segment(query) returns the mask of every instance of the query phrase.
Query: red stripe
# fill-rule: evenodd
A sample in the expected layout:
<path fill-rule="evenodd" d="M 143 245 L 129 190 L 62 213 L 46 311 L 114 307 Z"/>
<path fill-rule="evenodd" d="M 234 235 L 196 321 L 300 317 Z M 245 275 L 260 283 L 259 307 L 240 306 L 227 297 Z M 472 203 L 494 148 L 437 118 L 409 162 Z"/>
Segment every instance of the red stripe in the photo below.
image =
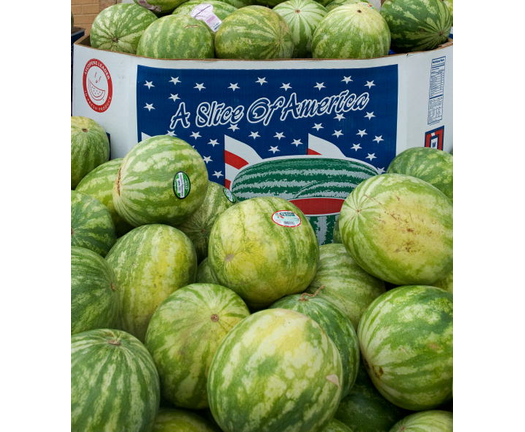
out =
<path fill-rule="evenodd" d="M 307 152 L 308 155 L 320 155 L 322 154 L 318 152 L 310 148 L 309 148 Z"/>
<path fill-rule="evenodd" d="M 228 179 L 225 179 L 224 182 L 224 186 L 228 189 L 230 189 L 231 183 L 232 182 Z"/>
<path fill-rule="evenodd" d="M 225 163 L 237 169 L 239 169 L 249 164 L 248 163 L 248 162 L 240 157 L 226 150 L 224 150 L 224 155 Z"/>
<path fill-rule="evenodd" d="M 305 215 L 321 215 L 328 214 L 339 213 L 344 202 L 344 199 L 338 198 L 300 198 L 288 200 L 297 206 Z"/>

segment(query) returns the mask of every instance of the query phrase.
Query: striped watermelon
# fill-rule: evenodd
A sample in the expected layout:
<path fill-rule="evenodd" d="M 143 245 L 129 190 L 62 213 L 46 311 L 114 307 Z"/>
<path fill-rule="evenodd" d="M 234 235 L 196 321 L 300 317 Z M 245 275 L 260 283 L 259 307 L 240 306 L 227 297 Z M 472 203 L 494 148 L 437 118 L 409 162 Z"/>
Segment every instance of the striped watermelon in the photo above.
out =
<path fill-rule="evenodd" d="M 420 412 L 408 415 L 408 416 L 401 420 L 392 427 L 389 432 L 453 432 L 453 415 L 451 412 L 439 410 L 427 410 L 429 411 Z"/>
<path fill-rule="evenodd" d="M 229 190 L 215 182 L 209 180 L 207 191 L 202 205 L 188 218 L 181 224 L 176 227 L 184 232 L 192 241 L 195 247 L 197 253 L 198 263 L 208 255 L 208 241 L 210 232 L 213 225 L 217 218 L 228 208 L 238 201 L 236 198 Z"/>
<path fill-rule="evenodd" d="M 333 0 L 326 4 L 326 9 L 328 12 L 337 7 L 347 4 L 355 4 L 363 2 L 365 2 L 369 3 L 368 1 L 362 0 Z"/>
<path fill-rule="evenodd" d="M 134 229 L 119 239 L 107 255 L 106 259 L 115 272 L 119 289 L 120 327 L 143 341 L 150 318 L 159 305 L 173 292 L 179 288 L 194 282 L 197 268 L 196 255 L 193 245 L 185 234 L 173 227 L 159 224 L 150 224 Z"/>
<path fill-rule="evenodd" d="M 208 392 L 211 411 L 216 421 L 224 432 L 271 432 L 282 431 L 307 432 L 322 431 L 332 418 L 340 401 L 342 373 L 341 357 L 334 343 L 315 321 L 298 312 L 284 309 L 270 309 L 255 313 L 238 324 L 227 334 L 213 358 L 208 377 Z"/>
<path fill-rule="evenodd" d="M 195 7 L 203 3 L 213 6 L 213 12 L 220 20 L 224 20 L 227 16 L 237 10 L 237 7 L 222 0 L 190 0 L 186 1 L 177 7 L 173 12 L 173 14 L 184 14 L 189 15 Z"/>
<path fill-rule="evenodd" d="M 417 178 L 400 174 L 384 174 L 369 179 L 360 184 L 348 197 L 342 207 L 339 221 L 342 240 L 349 253 L 359 266 L 369 273 L 383 280 L 397 285 L 410 284 L 431 284 L 447 275 L 452 269 L 452 224 L 452 202 L 438 189 L 426 182 Z"/>
<path fill-rule="evenodd" d="M 208 184 L 208 173 L 204 162 L 199 153 L 183 140 L 165 135 L 151 137 L 135 145 L 124 158 L 113 189 L 113 201 L 116 210 L 127 222 L 134 226 L 155 223 L 174 225 L 180 224 L 188 217 L 197 210 L 204 200 Z"/>
<path fill-rule="evenodd" d="M 312 39 L 312 53 L 314 58 L 330 58 L 343 59 L 352 58 L 363 59 L 380 57 L 388 55 L 391 40 L 389 28 L 384 18 L 370 4 L 364 2 L 355 4 L 346 4 L 333 9 L 326 16 L 318 25 Z"/>
<path fill-rule="evenodd" d="M 427 147 L 413 147 L 402 152 L 394 158 L 388 166 L 387 173 L 398 173 L 413 176 L 421 179 L 431 184 L 440 190 L 453 201 L 453 156 L 447 152 Z"/>
<path fill-rule="evenodd" d="M 185 14 L 176 14 L 161 17 L 151 24 L 144 32 L 139 42 L 137 49 L 137 55 L 151 58 L 164 59 L 202 59 L 214 57 L 214 50 L 213 37 L 208 27 L 205 23 Z"/>
<path fill-rule="evenodd" d="M 447 291 L 452 294 L 453 292 L 453 271 L 451 271 L 446 277 L 434 283 L 433 286 L 439 287 Z"/>
<path fill-rule="evenodd" d="M 362 181 L 378 174 L 377 169 L 367 163 L 353 159 L 337 159 L 311 155 L 306 157 L 302 156 L 266 159 L 259 163 L 245 166 L 235 177 L 231 186 L 231 190 L 240 201 L 251 198 L 262 196 L 277 196 L 292 202 L 304 212 L 313 228 L 320 244 L 332 242 L 332 235 L 337 216 L 346 197 Z"/>
<path fill-rule="evenodd" d="M 355 432 L 343 423 L 333 418 L 324 430 L 323 428 L 322 432 Z"/>
<path fill-rule="evenodd" d="M 343 372 L 341 385 L 342 391 L 341 396 L 343 397 L 347 395 L 354 384 L 358 370 L 360 358 L 359 351 L 359 345 L 356 332 L 350 319 L 335 305 L 322 297 L 318 297 L 314 294 L 303 293 L 302 294 L 287 296 L 274 303 L 270 308 L 280 308 L 293 310 L 302 313 L 317 322 L 335 344 L 339 351 L 342 361 Z"/>
<path fill-rule="evenodd" d="M 116 211 L 113 202 L 112 190 L 120 167 L 123 159 L 117 158 L 104 163 L 100 165 L 85 176 L 78 184 L 75 191 L 88 195 L 96 199 L 106 206 L 110 213 L 115 226 L 117 237 L 121 236 L 134 228 L 124 220 Z"/>
<path fill-rule="evenodd" d="M 198 266 L 196 280 L 197 283 L 208 283 L 219 284 L 218 280 L 212 271 L 208 261 L 208 256 L 202 260 Z"/>
<path fill-rule="evenodd" d="M 353 432 L 389 432 L 392 426 L 406 415 L 406 411 L 389 402 L 379 393 L 370 379 L 363 365 L 361 365 L 354 385 L 349 395 L 342 400 L 334 417 L 350 427 Z"/>
<path fill-rule="evenodd" d="M 71 334 L 98 328 L 113 328 L 116 322 L 118 311 L 118 300 L 116 291 L 117 287 L 114 272 L 105 259 L 89 249 L 72 246 L 71 251 Z"/>
<path fill-rule="evenodd" d="M 172 12 L 172 11 L 186 0 L 132 0 L 137 4 L 149 10 L 158 14 L 163 14 Z"/>
<path fill-rule="evenodd" d="M 116 241 L 115 227 L 109 211 L 101 202 L 94 198 L 76 191 L 71 191 L 71 246 L 78 246 L 88 248 L 104 257 Z"/>
<path fill-rule="evenodd" d="M 320 258 L 317 272 L 306 292 L 311 293 L 318 292 L 318 296 L 331 302 L 341 309 L 351 320 L 356 329 L 360 318 L 360 317 L 373 300 L 385 292 L 385 286 L 384 282 L 370 275 L 360 268 L 348 253 L 343 244 L 335 243 L 320 246 Z"/>
<path fill-rule="evenodd" d="M 390 29 L 392 41 L 392 50 L 399 53 L 406 52 L 432 50 L 448 40 L 452 24 L 452 15 L 446 4 L 441 0 L 386 0 L 382 7 L 380 12 L 387 22 Z"/>
<path fill-rule="evenodd" d="M 71 189 L 74 189 L 82 178 L 99 165 L 109 160 L 109 154 L 110 148 L 108 136 L 103 128 L 96 122 L 90 118 L 78 116 L 71 116 Z"/>
<path fill-rule="evenodd" d="M 92 47 L 107 50 L 135 54 L 139 40 L 147 27 L 157 19 L 157 16 L 152 12 L 135 4 L 114 4 L 100 11 L 94 20 L 90 32 L 90 43 Z"/>
<path fill-rule="evenodd" d="M 194 412 L 180 409 L 168 408 L 160 408 L 156 418 L 152 432 L 221 432 L 206 419 Z"/>
<path fill-rule="evenodd" d="M 223 338 L 239 322 L 250 314 L 246 305 L 240 297 L 228 288 L 213 284 L 191 284 L 178 290 L 172 294 L 160 305 L 151 318 L 146 335 L 145 344 L 154 359 L 160 377 L 162 396 L 176 406 L 193 409 L 202 409 L 208 406 L 206 387 L 208 371 L 214 354 Z"/>
<path fill-rule="evenodd" d="M 301 292 L 306 288 L 315 275 L 319 254 L 319 248 L 312 228 L 302 212 L 293 204 L 281 198 L 273 197 L 261 197 L 247 200 L 232 206 L 219 216 L 212 229 L 209 241 L 209 263 L 220 284 L 230 288 L 236 292 L 252 307 L 259 308 L 267 306 L 283 296 Z"/>
<path fill-rule="evenodd" d="M 439 288 L 419 285 L 397 287 L 382 295 L 373 302 L 363 315 L 358 325 L 358 336 L 364 363 L 375 386 L 384 397 L 399 407 L 416 411 L 432 409 L 449 400 L 452 396 L 452 371 L 453 365 L 452 346 L 452 295 Z"/>
<path fill-rule="evenodd" d="M 313 34 L 318 24 L 324 17 L 327 13 L 326 8 L 319 3 L 313 0 L 288 0 L 274 7 L 273 10 L 283 17 L 289 26 L 292 33 L 292 38 L 294 45 L 292 57 L 297 58 L 302 58 L 311 57 L 311 46 Z"/>
<path fill-rule="evenodd" d="M 452 16 L 453 14 L 453 0 L 443 0 L 444 2 L 447 6 L 448 7 L 451 14 Z"/>
<path fill-rule="evenodd" d="M 255 0 L 220 0 L 231 5 L 237 8 L 241 8 L 247 6 L 253 5 L 256 3 Z"/>
<path fill-rule="evenodd" d="M 106 329 L 96 329 L 73 335 L 71 339 L 71 432 L 150 432 L 157 413 L 160 399 L 159 379 L 153 360 L 145 347 L 134 337 L 122 331 Z"/>
<path fill-rule="evenodd" d="M 278 58 L 291 58 L 294 47 L 291 32 L 285 20 L 278 14 L 267 7 L 254 5 L 256 6 L 247 6 L 237 10 L 225 18 L 215 36 L 215 50 L 217 58 L 258 60 Z"/>

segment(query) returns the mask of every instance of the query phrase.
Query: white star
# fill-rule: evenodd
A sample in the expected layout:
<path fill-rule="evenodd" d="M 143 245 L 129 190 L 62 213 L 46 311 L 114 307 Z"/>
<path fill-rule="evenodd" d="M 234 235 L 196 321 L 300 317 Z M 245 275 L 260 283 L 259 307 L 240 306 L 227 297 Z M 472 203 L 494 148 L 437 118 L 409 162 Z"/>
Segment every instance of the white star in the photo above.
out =
<path fill-rule="evenodd" d="M 177 95 L 179 94 L 170 94 L 170 95 L 169 99 L 173 99 L 171 100 L 175 101 L 181 98 Z"/>
<path fill-rule="evenodd" d="M 234 131 L 239 130 L 239 128 L 236 124 L 233 124 L 227 128 L 231 130 Z"/>
<path fill-rule="evenodd" d="M 267 151 L 271 151 L 274 155 L 275 153 L 281 151 L 278 148 L 278 146 L 271 146 L 269 150 Z"/>
<path fill-rule="evenodd" d="M 342 114 L 338 114 L 333 118 L 336 119 L 339 121 L 340 121 L 344 119 L 345 119 L 344 115 Z"/>
<path fill-rule="evenodd" d="M 355 144 L 352 145 L 352 149 L 356 151 L 362 148 L 359 143 Z"/>
<path fill-rule="evenodd" d="M 219 144 L 218 140 L 216 139 L 209 139 L 211 140 L 207 143 L 213 146 L 214 148 L 214 146 Z"/>
<path fill-rule="evenodd" d="M 381 137 L 383 136 L 374 136 L 376 137 L 372 140 L 378 143 L 382 141 L 383 141 L 385 140 Z"/>
<path fill-rule="evenodd" d="M 211 156 L 204 156 L 203 159 L 206 164 L 210 162 L 212 162 Z"/>
<path fill-rule="evenodd" d="M 170 136 L 175 137 L 176 135 L 174 131 L 167 131 L 167 135 Z"/>
<path fill-rule="evenodd" d="M 203 83 L 195 83 L 197 84 L 193 87 L 199 90 L 200 91 L 206 88 Z"/>
<path fill-rule="evenodd" d="M 367 159 L 371 160 L 370 161 L 376 158 L 375 153 L 370 154 L 369 152 L 368 155 L 366 158 Z"/>
<path fill-rule="evenodd" d="M 214 171 L 213 176 L 217 177 L 218 178 L 219 178 L 223 176 L 222 171 Z"/>
<path fill-rule="evenodd" d="M 200 132 L 192 132 L 190 136 L 195 139 L 199 138 L 200 136 L 201 138 Z"/>
<path fill-rule="evenodd" d="M 304 144 L 301 141 L 301 139 L 294 139 L 292 143 L 291 144 L 296 146 L 297 148 L 298 146 Z"/>
<path fill-rule="evenodd" d="M 320 83 L 316 82 L 316 85 L 313 87 L 316 88 L 320 91 L 322 89 L 327 87 L 324 86 L 324 82 L 322 83 Z"/>
<path fill-rule="evenodd" d="M 150 110 L 155 109 L 152 103 L 150 104 L 146 103 L 145 107 L 144 108 L 144 109 L 148 109 L 148 111 L 152 111 Z"/>
<path fill-rule="evenodd" d="M 278 132 L 273 136 L 276 138 L 280 140 L 280 139 L 285 137 L 284 133 L 282 132 Z"/>
<path fill-rule="evenodd" d="M 228 88 L 233 90 L 234 92 L 236 89 L 240 89 L 240 87 L 238 85 L 238 83 L 230 83 L 230 86 Z"/>
<path fill-rule="evenodd" d="M 351 78 L 351 76 L 344 76 L 344 78 L 340 81 L 344 81 L 347 85 L 349 82 L 353 82 L 353 80 Z"/>
<path fill-rule="evenodd" d="M 262 78 L 258 77 L 258 80 L 257 78 L 256 83 L 260 83 L 258 84 L 262 85 L 264 84 L 267 83 L 266 78 L 264 77 Z"/>
<path fill-rule="evenodd" d="M 360 135 L 360 137 L 364 137 L 362 136 L 367 135 L 366 130 L 366 129 L 364 130 L 358 130 L 358 133 L 355 135 Z"/>
<path fill-rule="evenodd" d="M 249 138 L 250 137 L 254 139 L 258 138 L 259 137 L 260 137 L 259 133 L 256 131 L 257 132 L 252 132 L 249 134 Z"/>
<path fill-rule="evenodd" d="M 366 113 L 365 118 L 368 118 L 370 121 L 373 117 L 377 117 L 374 114 L 374 112 L 367 112 L 367 115 Z"/>
<path fill-rule="evenodd" d="M 316 122 L 312 128 L 316 129 L 318 131 L 323 128 L 322 123 L 317 124 Z"/>
<path fill-rule="evenodd" d="M 332 135 L 337 137 L 338 139 L 342 134 L 343 136 L 342 130 L 334 130 L 334 133 Z"/>
<path fill-rule="evenodd" d="M 381 168 L 377 168 L 379 174 L 383 174 L 385 172 L 385 168 L 383 167 Z"/>
<path fill-rule="evenodd" d="M 370 88 L 369 89 L 373 86 L 375 86 L 373 79 L 372 81 L 366 81 L 368 82 L 364 85 Z"/>
<path fill-rule="evenodd" d="M 151 87 L 156 87 L 154 86 L 152 81 L 145 81 L 144 87 L 145 86 L 149 88 L 147 89 L 151 89 Z"/>
<path fill-rule="evenodd" d="M 168 81 L 174 84 L 175 86 L 177 83 L 181 83 L 181 82 L 178 77 L 170 77 L 172 78 Z"/>
<path fill-rule="evenodd" d="M 285 91 L 292 88 L 289 83 L 283 83 L 283 84 L 280 88 L 284 89 Z"/>

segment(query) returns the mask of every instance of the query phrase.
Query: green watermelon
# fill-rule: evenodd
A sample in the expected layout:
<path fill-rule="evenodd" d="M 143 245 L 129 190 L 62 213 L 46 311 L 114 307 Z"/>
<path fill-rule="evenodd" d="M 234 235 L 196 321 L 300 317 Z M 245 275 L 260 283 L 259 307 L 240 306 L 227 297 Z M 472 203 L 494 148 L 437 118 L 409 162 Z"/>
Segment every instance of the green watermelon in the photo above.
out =
<path fill-rule="evenodd" d="M 151 137 L 135 145 L 128 153 L 124 159 L 118 173 L 113 190 L 113 202 L 117 213 L 133 226 L 156 223 L 176 225 L 181 223 L 199 208 L 204 200 L 208 184 L 208 173 L 204 162 L 199 153 L 183 140 L 165 135 Z"/>
<path fill-rule="evenodd" d="M 122 331 L 106 329 L 95 329 L 73 335 L 71 339 L 71 432 L 150 432 L 158 410 L 160 398 L 159 378 L 153 360 L 145 347 L 134 337 Z"/>
<path fill-rule="evenodd" d="M 161 15 L 163 14 L 172 12 L 172 11 L 186 0 L 132 0 L 137 4 L 151 11 Z"/>
<path fill-rule="evenodd" d="M 317 323 L 299 312 L 282 309 L 269 309 L 252 314 L 239 323 L 226 335 L 213 358 L 208 377 L 208 391 L 210 408 L 214 418 L 224 432 L 272 432 L 281 431 L 308 432 L 321 431 L 333 417 L 341 398 L 342 367 L 340 355 L 335 345 Z"/>
<path fill-rule="evenodd" d="M 198 261 L 202 261 L 208 254 L 208 242 L 211 229 L 217 218 L 228 208 L 238 201 L 236 198 L 229 190 L 215 182 L 209 180 L 207 191 L 202 205 L 188 218 L 181 224 L 176 227 L 184 232 L 192 241 L 196 249 Z"/>
<path fill-rule="evenodd" d="M 206 389 L 207 375 L 213 356 L 222 340 L 235 325 L 250 314 L 246 305 L 240 297 L 228 288 L 214 284 L 192 284 L 177 290 L 160 305 L 151 318 L 146 335 L 145 344 L 154 359 L 160 377 L 162 396 L 176 406 L 193 409 L 201 409 L 209 406 Z"/>
<path fill-rule="evenodd" d="M 318 323 L 335 344 L 339 351 L 342 361 L 343 372 L 341 385 L 342 389 L 342 397 L 346 396 L 354 384 L 358 370 L 360 357 L 359 352 L 359 345 L 356 332 L 350 319 L 336 306 L 324 298 L 318 297 L 314 294 L 303 293 L 302 294 L 287 296 L 274 303 L 270 308 L 278 308 L 294 310 L 303 314 L 309 317 Z"/>
<path fill-rule="evenodd" d="M 196 282 L 199 283 L 208 283 L 219 284 L 218 280 L 212 271 L 208 261 L 208 256 L 199 263 L 197 271 Z"/>
<path fill-rule="evenodd" d="M 116 241 L 115 227 L 109 211 L 100 201 L 88 195 L 75 191 L 71 191 L 71 246 L 78 246 L 88 248 L 104 257 Z"/>
<path fill-rule="evenodd" d="M 389 432 L 453 432 L 453 415 L 451 412 L 439 410 L 427 410 L 429 411 L 420 412 L 408 415 L 408 416 L 401 420 L 392 427 Z"/>
<path fill-rule="evenodd" d="M 202 59 L 214 57 L 214 50 L 213 37 L 208 27 L 204 22 L 184 14 L 177 14 L 164 16 L 158 19 L 147 28 L 140 39 L 137 49 L 137 55 L 145 57 L 161 59 Z"/>
<path fill-rule="evenodd" d="M 334 225 L 332 236 L 332 243 L 342 243 L 339 226 L 339 219 L 338 217 Z"/>
<path fill-rule="evenodd" d="M 231 5 L 237 8 L 241 8 L 247 6 L 255 4 L 255 0 L 220 0 Z"/>
<path fill-rule="evenodd" d="M 410 176 L 399 174 L 383 174 L 369 179 L 360 184 L 348 197 L 342 207 L 339 221 L 342 240 L 349 253 L 359 266 L 372 275 L 386 281 L 397 285 L 410 284 L 431 284 L 447 275 L 452 269 L 452 244 L 453 214 L 452 202 L 439 190 L 423 180 Z"/>
<path fill-rule="evenodd" d="M 332 419 L 326 427 L 326 428 L 322 429 L 322 432 L 354 432 L 354 431 L 343 423 L 335 419 Z"/>
<path fill-rule="evenodd" d="M 118 304 L 116 279 L 112 269 L 104 258 L 89 249 L 72 246 L 71 251 L 71 334 L 98 328 L 113 328 L 116 322 L 118 311 Z"/>
<path fill-rule="evenodd" d="M 452 396 L 453 359 L 452 355 L 453 343 L 452 337 L 453 307 L 452 294 L 436 287 L 416 285 L 395 288 L 375 299 L 360 319 L 358 329 L 358 335 L 364 364 L 375 386 L 384 397 L 399 407 L 416 411 L 432 409 L 448 401 Z"/>
<path fill-rule="evenodd" d="M 318 25 L 314 33 L 312 41 L 312 53 L 314 58 L 357 59 L 365 59 L 385 56 L 389 53 L 391 39 L 389 28 L 384 18 L 370 4 L 362 2 L 355 4 L 346 4 L 332 9 Z"/>
<path fill-rule="evenodd" d="M 388 166 L 387 173 L 398 173 L 413 176 L 421 179 L 431 184 L 440 190 L 453 201 L 453 156 L 447 152 L 427 147 L 415 147 L 406 150 L 397 155 Z"/>
<path fill-rule="evenodd" d="M 177 7 L 173 12 L 173 14 L 184 14 L 189 15 L 195 7 L 199 5 L 204 3 L 213 6 L 213 12 L 220 20 L 224 20 L 227 16 L 237 10 L 237 7 L 222 0 L 190 0 L 186 1 Z"/>
<path fill-rule="evenodd" d="M 194 412 L 180 409 L 166 408 L 160 408 L 156 418 L 152 432 L 220 432 L 206 419 Z"/>
<path fill-rule="evenodd" d="M 300 208 L 307 217 L 315 231 L 319 244 L 330 243 L 337 216 L 346 197 L 362 181 L 378 174 L 377 169 L 367 163 L 353 159 L 340 159 L 317 156 L 298 157 L 288 157 L 265 160 L 242 168 L 233 181 L 230 189 L 240 201 L 261 196 L 276 196 L 290 201 Z"/>
<path fill-rule="evenodd" d="M 294 47 L 292 57 L 297 58 L 304 58 L 311 57 L 311 46 L 313 34 L 317 26 L 327 13 L 327 11 L 325 7 L 313 0 L 288 0 L 274 7 L 273 10 L 284 18 L 291 30 Z"/>
<path fill-rule="evenodd" d="M 360 366 L 358 374 L 355 383 L 347 397 L 343 398 L 334 417 L 350 427 L 353 432 L 389 432 L 391 427 L 399 420 L 403 418 L 407 412 L 386 400 L 377 390 L 368 375 L 364 366 Z"/>
<path fill-rule="evenodd" d="M 447 6 L 448 7 L 451 14 L 453 17 L 453 0 L 443 0 L 444 2 Z"/>
<path fill-rule="evenodd" d="M 451 293 L 452 295 L 453 291 L 453 271 L 451 271 L 446 277 L 434 283 L 433 286 L 439 287 Z"/>
<path fill-rule="evenodd" d="M 314 231 L 305 216 L 296 206 L 281 198 L 273 197 L 258 197 L 241 202 L 229 208 L 219 216 L 212 229 L 209 241 L 209 263 L 220 284 L 228 287 L 236 292 L 252 307 L 257 308 L 266 307 L 283 296 L 304 291 L 315 275 L 319 254 L 319 249 Z"/>
<path fill-rule="evenodd" d="M 215 50 L 217 58 L 261 60 L 279 58 L 291 58 L 293 53 L 294 45 L 291 32 L 285 20 L 278 14 L 267 7 L 254 5 L 256 6 L 247 6 L 237 10 L 225 18 L 215 36 Z"/>
<path fill-rule="evenodd" d="M 90 43 L 93 48 L 103 49 L 113 51 L 135 54 L 139 40 L 147 27 L 157 19 L 157 16 L 152 12 L 135 4 L 114 4 L 100 11 L 94 20 L 90 32 Z"/>
<path fill-rule="evenodd" d="M 452 25 L 452 15 L 447 5 L 441 0 L 386 0 L 382 7 L 380 12 L 388 24 L 391 33 L 392 45 L 392 50 L 399 53 L 406 52 L 433 50 L 441 44 L 447 41 Z"/>
<path fill-rule="evenodd" d="M 120 327 L 143 341 L 150 318 L 159 305 L 173 292 L 179 288 L 194 282 L 197 266 L 195 250 L 191 242 L 184 233 L 170 226 L 159 224 L 149 224 L 134 229 L 119 239 L 107 255 L 106 259 L 115 272 L 119 289 Z"/>
<path fill-rule="evenodd" d="M 355 4 L 363 2 L 367 2 L 369 1 L 361 0 L 333 0 L 326 4 L 326 9 L 328 12 L 337 7 L 347 4 Z"/>
<path fill-rule="evenodd" d="M 133 227 L 124 220 L 116 211 L 113 202 L 112 190 L 120 167 L 123 159 L 117 158 L 104 163 L 100 165 L 85 176 L 78 184 L 75 191 L 88 195 L 96 199 L 106 206 L 110 213 L 115 226 L 117 237 L 121 236 L 130 231 Z"/>
<path fill-rule="evenodd" d="M 320 246 L 320 257 L 318 269 L 315 276 L 306 291 L 310 293 L 318 292 L 318 296 L 331 302 L 343 311 L 348 317 L 356 328 L 362 314 L 373 300 L 385 292 L 385 286 L 384 282 L 366 273 L 350 256 L 343 245 L 338 243 L 324 245 Z"/>
<path fill-rule="evenodd" d="M 108 136 L 103 128 L 96 122 L 90 118 L 78 116 L 71 116 L 71 189 L 74 189 L 82 178 L 99 165 L 109 160 L 109 154 L 110 148 Z"/>

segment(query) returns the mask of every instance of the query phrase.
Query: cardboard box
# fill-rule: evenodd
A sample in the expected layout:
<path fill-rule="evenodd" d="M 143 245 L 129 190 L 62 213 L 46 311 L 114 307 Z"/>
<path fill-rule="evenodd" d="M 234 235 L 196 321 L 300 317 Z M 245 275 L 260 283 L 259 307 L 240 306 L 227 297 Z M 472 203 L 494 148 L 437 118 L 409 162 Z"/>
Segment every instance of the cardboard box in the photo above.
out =
<path fill-rule="evenodd" d="M 112 157 L 122 157 L 138 142 L 152 135 L 167 134 L 181 138 L 193 145 L 203 157 L 208 167 L 210 179 L 235 190 L 235 178 L 248 167 L 265 161 L 270 173 L 272 159 L 310 157 L 357 161 L 382 173 L 396 154 L 410 147 L 427 146 L 447 151 L 452 150 L 452 85 L 453 47 L 451 41 L 432 51 L 393 55 L 369 60 L 338 60 L 304 59 L 253 61 L 229 60 L 159 60 L 90 48 L 88 36 L 75 44 L 73 114 L 92 118 L 101 124 L 110 136 Z M 331 203 L 329 213 L 324 210 L 325 205 L 304 204 L 311 216 L 329 216 L 330 222 L 317 233 L 322 243 L 329 240 L 338 209 L 350 191 L 350 186 L 348 191 L 338 193 L 328 190 L 324 191 L 325 197 L 339 200 L 339 205 Z"/>

